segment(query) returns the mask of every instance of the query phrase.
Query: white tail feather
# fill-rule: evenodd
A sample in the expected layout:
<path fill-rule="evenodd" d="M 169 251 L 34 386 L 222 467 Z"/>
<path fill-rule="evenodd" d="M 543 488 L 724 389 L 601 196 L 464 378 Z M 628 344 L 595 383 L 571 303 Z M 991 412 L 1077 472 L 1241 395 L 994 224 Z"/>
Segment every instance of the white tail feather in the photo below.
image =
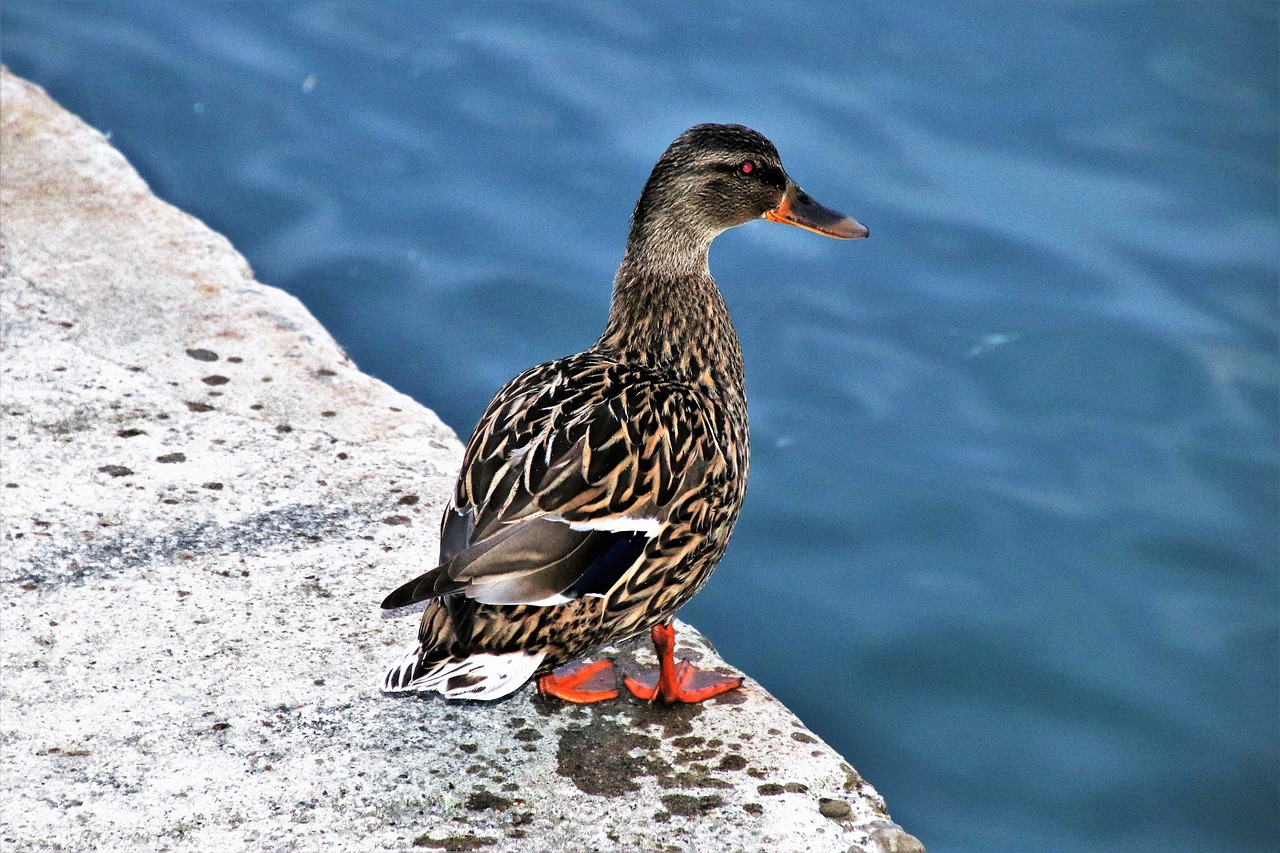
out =
<path fill-rule="evenodd" d="M 492 700 L 504 697 L 519 689 L 534 673 L 545 656 L 545 652 L 534 654 L 519 652 L 504 654 L 477 654 L 466 658 L 441 661 L 427 668 L 419 667 L 420 649 L 415 647 L 403 656 L 400 661 L 387 672 L 381 689 L 385 692 L 437 692 L 449 699 Z"/>

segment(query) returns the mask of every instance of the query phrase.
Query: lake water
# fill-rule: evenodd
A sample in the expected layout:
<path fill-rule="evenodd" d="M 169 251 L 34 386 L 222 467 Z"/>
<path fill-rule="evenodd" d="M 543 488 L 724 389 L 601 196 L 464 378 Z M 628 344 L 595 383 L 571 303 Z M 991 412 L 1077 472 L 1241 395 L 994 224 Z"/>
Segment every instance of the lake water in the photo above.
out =
<path fill-rule="evenodd" d="M 698 121 L 742 121 L 772 137 L 802 187 L 871 227 L 871 239 L 846 244 L 759 222 L 718 239 L 711 260 L 744 341 L 755 453 L 748 502 L 728 555 L 710 585 L 681 613 L 853 762 L 887 797 L 894 817 L 935 851 L 1277 850 L 1280 846 L 1280 414 L 1277 283 L 1280 248 L 1280 68 L 1276 3 L 642 3 L 4 3 L 2 11 L 3 61 L 107 134 L 162 196 L 228 235 L 265 281 L 298 295 L 367 371 L 416 397 L 466 436 L 491 394 L 520 368 L 589 346 L 602 328 L 632 205 L 653 162 L 676 133 Z"/>

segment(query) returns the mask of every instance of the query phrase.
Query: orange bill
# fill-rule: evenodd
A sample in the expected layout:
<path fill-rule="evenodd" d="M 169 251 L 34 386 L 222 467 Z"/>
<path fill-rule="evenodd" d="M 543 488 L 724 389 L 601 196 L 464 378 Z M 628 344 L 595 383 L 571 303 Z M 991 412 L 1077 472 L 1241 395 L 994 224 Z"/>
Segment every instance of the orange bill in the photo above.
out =
<path fill-rule="evenodd" d="M 870 233 L 867 228 L 855 220 L 820 204 L 788 179 L 787 190 L 780 204 L 763 215 L 768 220 L 800 227 L 826 236 L 843 239 L 864 238 Z"/>

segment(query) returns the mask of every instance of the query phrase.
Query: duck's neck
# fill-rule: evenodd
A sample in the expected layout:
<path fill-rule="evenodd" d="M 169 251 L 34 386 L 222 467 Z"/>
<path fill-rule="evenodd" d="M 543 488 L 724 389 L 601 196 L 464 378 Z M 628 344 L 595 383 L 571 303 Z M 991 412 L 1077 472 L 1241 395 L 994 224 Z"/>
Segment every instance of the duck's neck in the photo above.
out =
<path fill-rule="evenodd" d="M 683 380 L 740 400 L 744 399 L 743 361 L 739 342 L 723 298 L 707 266 L 707 253 L 713 234 L 698 233 L 663 223 L 659 228 L 637 216 L 633 223 L 627 250 L 616 275 L 608 325 L 595 348 L 622 360 L 655 366 Z"/>

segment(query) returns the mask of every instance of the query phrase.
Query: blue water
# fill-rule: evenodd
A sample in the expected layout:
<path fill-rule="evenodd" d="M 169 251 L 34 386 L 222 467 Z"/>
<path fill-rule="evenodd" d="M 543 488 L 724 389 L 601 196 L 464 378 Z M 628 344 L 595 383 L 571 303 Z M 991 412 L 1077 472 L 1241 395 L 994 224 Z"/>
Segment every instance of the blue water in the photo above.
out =
<path fill-rule="evenodd" d="M 264 280 L 298 295 L 365 369 L 424 402 L 465 436 L 494 390 L 522 367 L 589 346 L 602 327 L 632 205 L 654 159 L 680 130 L 696 121 L 743 121 L 774 139 L 792 173 L 814 197 L 867 223 L 872 239 L 846 244 L 759 222 L 724 235 L 711 255 L 746 350 L 754 451 L 750 497 L 726 561 L 683 614 L 850 759 L 887 797 L 895 817 L 935 851 L 1277 850 L 1280 846 L 1280 413 L 1277 286 L 1280 246 L 1280 68 L 1276 3 L 655 3 L 645 4 L 69 3 L 4 1 L 2 59 L 111 137 L 161 195 L 227 234 Z"/>

